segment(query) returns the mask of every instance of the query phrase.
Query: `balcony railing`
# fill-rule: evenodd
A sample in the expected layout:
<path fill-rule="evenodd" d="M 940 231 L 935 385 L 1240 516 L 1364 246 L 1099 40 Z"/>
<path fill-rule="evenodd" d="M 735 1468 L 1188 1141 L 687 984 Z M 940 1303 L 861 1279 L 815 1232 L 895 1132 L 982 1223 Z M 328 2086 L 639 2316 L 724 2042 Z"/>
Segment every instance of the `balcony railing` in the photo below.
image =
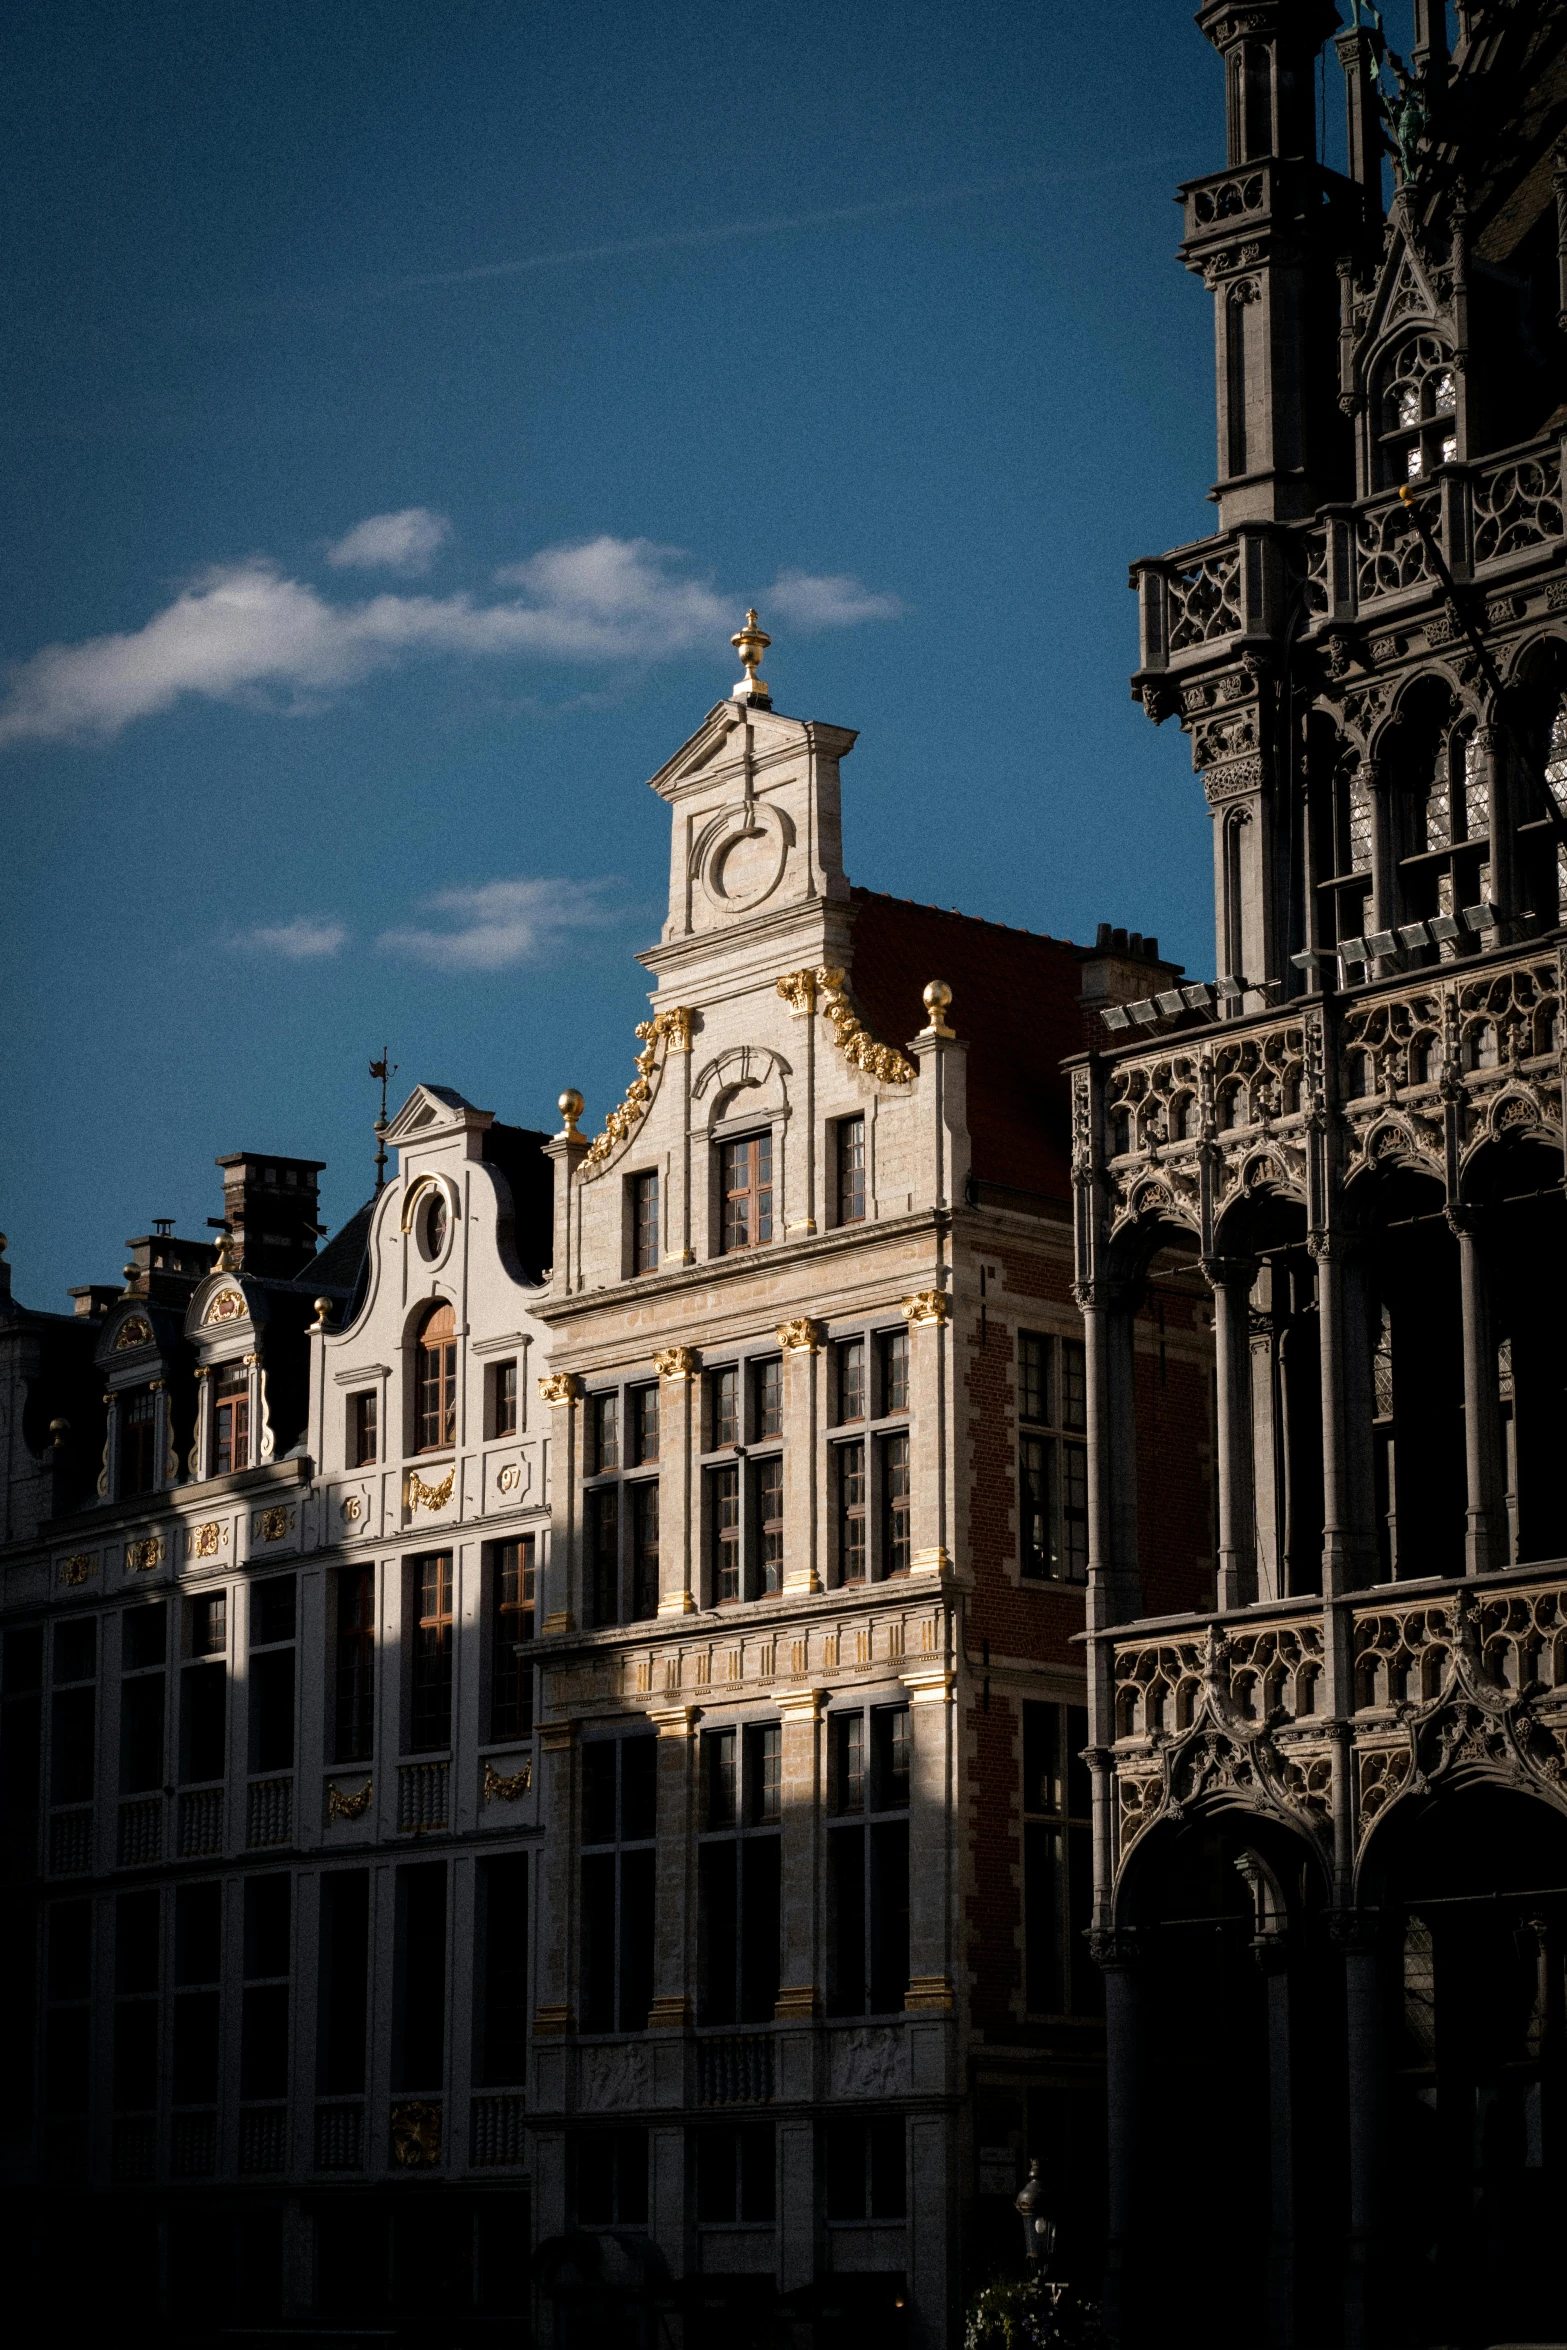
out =
<path fill-rule="evenodd" d="M 1429 552 L 1396 488 L 1325 510 L 1305 528 L 1257 523 L 1135 565 L 1131 576 L 1141 602 L 1141 673 L 1180 669 L 1212 657 L 1240 636 L 1272 635 L 1283 620 L 1293 580 L 1298 580 L 1312 631 L 1442 593 Z M 1417 486 L 1418 506 L 1456 580 L 1504 585 L 1512 569 L 1560 548 L 1567 533 L 1563 440 L 1544 437 L 1480 461 L 1445 466 Z M 1437 613 L 1432 626 L 1449 629 L 1452 623 Z"/>
<path fill-rule="evenodd" d="M 471 2110 L 472 2162 L 475 2167 L 519 2166 L 525 2160 L 526 2098 L 521 2091 L 474 2096 Z"/>
<path fill-rule="evenodd" d="M 223 1850 L 224 1832 L 225 1788 L 220 1785 L 180 1793 L 178 1807 L 178 1851 L 181 1858 L 216 1856 Z"/>
<path fill-rule="evenodd" d="M 210 2111 L 175 2114 L 172 2121 L 170 2171 L 174 2178 L 195 2178 L 212 2176 L 216 2168 L 217 2115 Z"/>
<path fill-rule="evenodd" d="M 272 1777 L 249 1782 L 247 1793 L 247 1846 L 252 1849 L 289 1843 L 292 1827 L 292 1777 Z"/>
<path fill-rule="evenodd" d="M 357 2172 L 363 2169 L 364 2129 L 364 2108 L 362 2099 L 323 2101 L 317 2104 L 315 2115 L 314 2148 L 314 2166 L 319 2171 L 339 2173 Z"/>
<path fill-rule="evenodd" d="M 93 1810 L 89 1807 L 52 1813 L 49 1824 L 49 1871 L 53 1876 L 89 1872 L 93 1864 Z"/>
<path fill-rule="evenodd" d="M 771 2033 L 755 2033 L 699 2040 L 698 2044 L 699 2103 L 708 2107 L 771 2102 L 774 2091 L 774 2047 Z"/>
<path fill-rule="evenodd" d="M 400 1765 L 398 1771 L 398 1830 L 404 1833 L 419 1833 L 442 1828 L 447 1824 L 449 1763 L 444 1760 Z"/>
<path fill-rule="evenodd" d="M 162 1857 L 164 1800 L 161 1794 L 120 1803 L 118 1818 L 117 1855 L 119 1867 L 134 1867 L 158 1861 Z"/>
<path fill-rule="evenodd" d="M 239 2138 L 239 2170 L 242 2175 L 260 2176 L 281 2174 L 288 2168 L 288 2108 L 284 2105 L 245 2108 L 241 2110 Z"/>

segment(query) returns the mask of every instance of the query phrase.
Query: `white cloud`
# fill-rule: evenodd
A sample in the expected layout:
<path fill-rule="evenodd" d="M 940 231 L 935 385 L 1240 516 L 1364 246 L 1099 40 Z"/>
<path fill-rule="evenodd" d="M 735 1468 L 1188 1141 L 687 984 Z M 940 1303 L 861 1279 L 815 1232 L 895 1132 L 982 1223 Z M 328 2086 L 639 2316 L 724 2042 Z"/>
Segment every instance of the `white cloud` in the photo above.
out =
<path fill-rule="evenodd" d="M 538 958 L 562 932 L 604 926 L 617 918 L 602 902 L 604 892 L 616 885 L 606 879 L 583 882 L 521 878 L 443 891 L 422 902 L 433 912 L 451 917 L 451 928 L 410 927 L 384 931 L 379 945 L 446 970 L 496 971 Z"/>
<path fill-rule="evenodd" d="M 302 961 L 329 957 L 337 953 L 349 936 L 346 925 L 332 919 L 300 915 L 283 925 L 257 927 L 240 935 L 235 943 L 241 948 L 280 955 L 290 960 Z"/>
<path fill-rule="evenodd" d="M 105 740 L 187 698 L 252 703 L 269 696 L 295 711 L 379 671 L 422 657 L 542 659 L 607 667 L 665 659 L 705 648 L 720 663 L 745 598 L 719 594 L 672 548 L 604 535 L 585 543 L 551 548 L 496 575 L 518 594 L 487 604 L 464 592 L 442 597 L 384 592 L 359 603 L 336 604 L 260 559 L 206 572 L 136 631 L 46 647 L 10 669 L 8 696 L 0 707 L 0 749 L 26 740 Z M 759 598 L 764 616 L 781 610 L 803 628 L 839 627 L 891 616 L 898 606 L 849 579 L 790 572 Z"/>
<path fill-rule="evenodd" d="M 383 569 L 407 575 L 422 574 L 453 531 L 448 519 L 429 510 L 417 507 L 367 518 L 326 549 L 328 563 L 335 568 Z"/>

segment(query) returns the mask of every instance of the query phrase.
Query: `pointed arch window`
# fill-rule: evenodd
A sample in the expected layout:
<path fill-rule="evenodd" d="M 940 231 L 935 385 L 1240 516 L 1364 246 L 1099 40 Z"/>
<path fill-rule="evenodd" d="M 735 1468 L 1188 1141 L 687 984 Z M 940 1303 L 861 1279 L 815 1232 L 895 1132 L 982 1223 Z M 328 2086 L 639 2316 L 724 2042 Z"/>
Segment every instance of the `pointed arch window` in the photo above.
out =
<path fill-rule="evenodd" d="M 415 1438 L 417 1451 L 445 1449 L 455 1444 L 456 1396 L 456 1340 L 455 1317 L 451 1304 L 442 1300 L 429 1309 L 419 1330 L 415 1352 Z"/>
<path fill-rule="evenodd" d="M 1457 457 L 1457 382 L 1453 357 L 1435 335 L 1417 332 L 1398 345 L 1385 363 L 1377 421 L 1383 485 L 1424 478 Z"/>

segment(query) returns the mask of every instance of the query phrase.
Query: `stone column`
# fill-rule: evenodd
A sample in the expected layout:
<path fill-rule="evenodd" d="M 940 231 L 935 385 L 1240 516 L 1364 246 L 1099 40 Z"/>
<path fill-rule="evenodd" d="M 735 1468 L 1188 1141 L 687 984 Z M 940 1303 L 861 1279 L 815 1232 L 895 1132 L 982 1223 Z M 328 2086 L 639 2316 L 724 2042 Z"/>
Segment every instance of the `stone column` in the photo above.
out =
<path fill-rule="evenodd" d="M 569 1295 L 581 1286 L 580 1245 L 580 1193 L 574 1176 L 591 1148 L 589 1139 L 580 1132 L 577 1122 L 584 1106 L 581 1094 L 569 1088 L 558 1099 L 564 1122 L 562 1130 L 543 1147 L 543 1154 L 554 1164 L 553 1249 L 552 1288 L 558 1296 Z"/>
<path fill-rule="evenodd" d="M 1447 1209 L 1448 1222 L 1458 1237 L 1460 1261 L 1467 1496 L 1465 1570 L 1471 1576 L 1493 1571 L 1507 1564 L 1507 1523 L 1501 1422 L 1498 1396 L 1497 1361 L 1487 1269 L 1484 1262 L 1479 1217 L 1473 1208 L 1454 1204 Z"/>
<path fill-rule="evenodd" d="M 694 1421 L 699 1408 L 699 1359 L 694 1349 L 677 1347 L 655 1352 L 654 1363 L 660 1377 L 660 1493 L 659 1617 L 681 1616 L 694 1612 L 700 1604 L 699 1520 L 694 1482 L 699 1433 Z"/>
<path fill-rule="evenodd" d="M 1106 2085 L 1108 2137 L 1108 2212 L 1104 2318 L 1112 2343 L 1132 2350 L 1141 2340 L 1136 2262 L 1140 2208 L 1144 2082 L 1144 2024 L 1140 1958 L 1135 1935 L 1126 1930 L 1095 1933 L 1092 1951 L 1104 1974 L 1106 2001 Z"/>
<path fill-rule="evenodd" d="M 903 1300 L 902 1310 L 909 1332 L 910 1449 L 911 1469 L 911 1564 L 915 1571 L 941 1572 L 951 1569 L 950 1536 L 951 1469 L 946 1405 L 949 1298 L 944 1290 L 930 1288 Z"/>
<path fill-rule="evenodd" d="M 697 1734 L 695 1706 L 652 1710 L 651 1717 L 657 1730 L 656 1865 L 654 1904 L 654 1993 L 649 2014 L 649 2044 L 655 2104 L 666 2111 L 688 2104 L 685 2078 L 689 2029 L 694 2020 L 692 2001 L 695 1950 L 693 1929 Z M 672 2276 L 680 2276 L 686 2268 L 689 2227 L 684 2131 L 679 2122 L 651 2129 L 650 2231 Z"/>
<path fill-rule="evenodd" d="M 1257 1267 L 1250 1261 L 1217 1259 L 1203 1265 L 1215 1297 L 1217 1428 L 1219 1483 L 1218 1604 L 1221 1611 L 1245 1605 L 1256 1596 L 1249 1328 L 1250 1295 Z"/>
<path fill-rule="evenodd" d="M 954 2007 L 951 1935 L 955 1910 L 952 1857 L 953 1833 L 953 1675 L 946 1659 L 906 1666 L 900 1677 L 909 1696 L 912 1753 L 910 1765 L 909 1980 L 904 2005 L 911 2015 L 951 2016 Z M 931 2093 L 946 2089 L 941 2041 L 937 2033 L 917 2033 L 910 2026 L 915 2088 Z"/>
<path fill-rule="evenodd" d="M 567 1631 L 581 1618 L 581 1544 L 580 1385 L 574 1374 L 562 1371 L 539 1379 L 539 1397 L 550 1409 L 549 1484 L 552 1500 L 550 1539 L 540 1579 L 541 1632 L 544 1637 Z"/>
<path fill-rule="evenodd" d="M 1349 1910 L 1332 1919 L 1333 1934 L 1344 1958 L 1350 2173 L 1350 2227 L 1345 2292 L 1345 2350 L 1379 2350 L 1386 2337 L 1378 2325 L 1380 2236 L 1384 2153 L 1380 1983 L 1375 1923 Z"/>
<path fill-rule="evenodd" d="M 822 1410 L 822 1333 L 820 1325 L 804 1316 L 778 1326 L 777 1336 L 783 1352 L 783 1415 L 785 1496 L 783 1586 L 785 1592 L 815 1592 L 824 1588 L 822 1534 L 816 1502 L 819 1427 Z"/>
<path fill-rule="evenodd" d="M 539 1821 L 544 1834 L 538 1847 L 534 1885 L 536 1916 L 534 1940 L 535 1968 L 531 2106 L 536 2111 L 563 2111 L 567 2104 L 569 2052 L 565 2042 L 575 2027 L 572 1993 L 575 1902 L 576 1723 L 544 1724 L 536 1742 L 540 1776 Z"/>
<path fill-rule="evenodd" d="M 782 1939 L 777 2019 L 786 2024 L 812 2023 L 821 2011 L 821 1867 L 824 1736 L 822 1710 L 825 1691 L 786 1692 L 777 1700 L 782 1718 L 781 1793 L 781 1893 Z M 779 2096 L 809 2096 L 809 2053 L 788 2049 L 784 2036 L 779 2035 L 779 2070 L 800 2076 L 798 2086 L 779 2087 Z"/>
<path fill-rule="evenodd" d="M 1511 805 L 1510 774 L 1504 729 L 1494 724 L 1478 727 L 1474 739 L 1485 784 L 1490 836 L 1489 859 L 1490 883 L 1484 894 L 1505 920 L 1516 912 L 1517 881 L 1514 866 L 1514 828 Z"/>

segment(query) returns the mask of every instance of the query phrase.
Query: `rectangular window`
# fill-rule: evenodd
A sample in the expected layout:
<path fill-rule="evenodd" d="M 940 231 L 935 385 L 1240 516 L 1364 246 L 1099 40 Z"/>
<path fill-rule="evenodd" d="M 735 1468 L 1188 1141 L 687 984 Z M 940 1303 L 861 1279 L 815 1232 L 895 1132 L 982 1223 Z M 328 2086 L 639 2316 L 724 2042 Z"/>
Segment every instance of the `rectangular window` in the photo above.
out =
<path fill-rule="evenodd" d="M 707 2224 L 771 2223 L 775 2216 L 776 2189 L 775 2172 L 776 2130 L 771 2120 L 738 2124 L 706 2124 L 692 2130 L 697 2220 Z"/>
<path fill-rule="evenodd" d="M 242 1361 L 218 1366 L 214 1379 L 214 1474 L 220 1475 L 243 1469 L 249 1465 L 249 1369 Z"/>
<path fill-rule="evenodd" d="M 749 1817 L 754 1825 L 776 1825 L 781 1817 L 781 1783 L 782 1729 L 780 1723 L 747 1727 L 745 1734 Z"/>
<path fill-rule="evenodd" d="M 533 1674 L 530 1648 L 535 1628 L 535 1538 L 531 1535 L 497 1547 L 492 1570 L 490 1739 L 509 1740 L 531 1736 L 533 1716 Z"/>
<path fill-rule="evenodd" d="M 321 1878 L 320 2018 L 317 2051 L 317 2083 L 319 2094 L 330 2095 L 361 2093 L 365 2087 L 368 2008 L 369 1917 L 369 1871 L 330 1871 Z"/>
<path fill-rule="evenodd" d="M 122 1675 L 120 1734 L 120 1792 L 125 1795 L 161 1788 L 164 1781 L 165 1667 L 168 1607 L 162 1602 L 128 1611 L 122 1619 Z"/>
<path fill-rule="evenodd" d="M 427 1751 L 446 1747 L 450 1741 L 453 1627 L 451 1554 L 435 1554 L 410 1562 L 414 1618 L 410 1694 L 410 1751 Z"/>
<path fill-rule="evenodd" d="M 838 1345 L 835 1350 L 836 1358 L 837 1422 L 844 1423 L 862 1420 L 866 1416 L 865 1344 L 864 1340 L 851 1340 Z"/>
<path fill-rule="evenodd" d="M 644 2127 L 586 2129 L 573 2134 L 571 2170 L 576 2223 L 582 2227 L 646 2227 L 648 2214 L 648 2132 Z"/>
<path fill-rule="evenodd" d="M 734 1728 L 703 1732 L 702 1741 L 706 1803 L 706 1824 L 709 1829 L 729 1828 L 736 1824 L 738 1796 L 737 1733 Z"/>
<path fill-rule="evenodd" d="M 193 1657 L 223 1656 L 226 1651 L 227 1633 L 226 1628 L 227 1594 L 217 1591 L 192 1599 L 188 1604 L 189 1654 Z"/>
<path fill-rule="evenodd" d="M 902 2118 L 893 2116 L 865 2122 L 836 2119 L 826 2134 L 826 2215 L 829 2222 L 847 2223 L 901 2219 L 906 2215 L 907 2188 L 906 2179 L 905 2128 Z"/>
<path fill-rule="evenodd" d="M 369 1761 L 373 1754 L 374 1702 L 374 1569 L 369 1566 L 342 1568 L 335 1575 L 335 1686 L 333 1760 L 338 1763 Z"/>
<path fill-rule="evenodd" d="M 783 1431 L 782 1392 L 782 1361 L 780 1357 L 769 1357 L 751 1365 L 752 1395 L 752 1439 L 759 1442 L 782 1436 Z"/>
<path fill-rule="evenodd" d="M 1022 1331 L 1019 1337 L 1019 1380 L 1018 1409 L 1021 1420 L 1040 1425 L 1054 1425 L 1050 1376 L 1052 1365 L 1051 1340 L 1047 1337 Z"/>
<path fill-rule="evenodd" d="M 1094 2014 L 1102 2005 L 1101 1977 L 1089 1958 L 1086 1939 L 1092 1904 L 1091 1800 L 1089 1774 L 1081 1756 L 1088 1739 L 1087 1708 L 1029 1701 L 1023 1708 L 1024 1905 L 1026 2003 L 1031 2012 L 1043 2014 Z"/>
<path fill-rule="evenodd" d="M 475 2081 L 484 2086 L 520 2085 L 526 2080 L 527 2019 L 528 1865 L 525 1856 L 512 1855 L 479 1863 L 477 1874 L 477 1930 L 475 2003 L 478 2026 Z"/>
<path fill-rule="evenodd" d="M 884 1415 L 906 1412 L 909 1408 L 909 1332 L 905 1329 L 883 1333 L 878 1341 L 881 1381 L 881 1410 Z"/>
<path fill-rule="evenodd" d="M 758 1558 L 760 1586 L 763 1595 L 782 1590 L 784 1555 L 784 1472 L 782 1456 L 772 1456 L 756 1464 L 754 1489 L 757 1520 Z"/>
<path fill-rule="evenodd" d="M 632 1177 L 632 1268 L 634 1276 L 657 1270 L 660 1250 L 660 1217 L 659 1178 L 657 1173 L 649 1172 Z"/>
<path fill-rule="evenodd" d="M 590 1489 L 585 1498 L 590 1621 L 595 1625 L 613 1625 L 619 1622 L 619 1569 L 620 1487 L 611 1485 Z"/>
<path fill-rule="evenodd" d="M 883 1573 L 888 1576 L 904 1575 L 910 1571 L 912 1559 L 910 1504 L 910 1439 L 906 1434 L 881 1440 L 883 1512 Z"/>
<path fill-rule="evenodd" d="M 378 1459 L 378 1394 L 375 1389 L 359 1391 L 349 1397 L 349 1427 L 348 1458 L 351 1466 L 371 1465 Z"/>
<path fill-rule="evenodd" d="M 589 2032 L 644 2031 L 653 1987 L 654 1851 L 657 1741 L 649 1736 L 587 1742 L 582 1751 L 581 1968 L 581 2024 Z"/>
<path fill-rule="evenodd" d="M 1018 1408 L 1022 1429 L 1019 1439 L 1019 1573 L 1025 1578 L 1082 1581 L 1087 1574 L 1087 1492 L 1086 1447 L 1079 1438 L 1086 1427 L 1086 1380 L 1082 1342 L 1023 1332 L 1019 1339 Z M 1047 1428 L 1061 1431 L 1055 1435 L 1035 1432 Z"/>
<path fill-rule="evenodd" d="M 518 1366 L 514 1359 L 491 1366 L 489 1376 L 491 1396 L 491 1435 L 498 1438 L 514 1435 L 518 1429 Z"/>
<path fill-rule="evenodd" d="M 740 1375 L 737 1368 L 729 1367 L 708 1374 L 709 1434 L 708 1445 L 711 1450 L 734 1445 L 742 1441 L 740 1418 Z"/>
<path fill-rule="evenodd" d="M 772 1236 L 771 1134 L 765 1134 L 721 1145 L 721 1183 L 723 1198 L 722 1246 L 725 1253 L 766 1243 Z"/>
<path fill-rule="evenodd" d="M 181 1779 L 186 1784 L 218 1781 L 226 1775 L 226 1665 L 221 1660 L 187 1665 L 181 1673 L 180 1711 Z"/>
<path fill-rule="evenodd" d="M 837 1824 L 829 1828 L 827 1858 L 828 2012 L 840 2015 L 901 2012 L 908 1981 L 909 1941 L 909 1740 L 907 1707 L 837 1712 L 829 1717 L 830 1806 Z"/>
<path fill-rule="evenodd" d="M 839 1581 L 845 1585 L 864 1582 L 866 1574 L 866 1495 L 865 1446 L 862 1440 L 836 1446 L 835 1459 L 837 1494 L 837 1540 Z"/>
<path fill-rule="evenodd" d="M 658 1615 L 660 1579 L 660 1493 L 657 1479 L 643 1479 L 630 1485 L 632 1529 L 632 1615 L 634 1620 L 650 1620 Z"/>
<path fill-rule="evenodd" d="M 255 1584 L 250 1591 L 251 1647 L 248 1699 L 251 1770 L 259 1772 L 291 1769 L 294 1759 L 295 1696 L 295 1653 L 294 1648 L 296 1580 L 290 1573 Z"/>
<path fill-rule="evenodd" d="M 214 1989 L 177 1992 L 173 2004 L 172 2097 L 175 2107 L 206 2106 L 218 2102 L 220 2060 L 220 1993 Z"/>
<path fill-rule="evenodd" d="M 392 2029 L 394 2090 L 400 2092 L 439 2090 L 444 2082 L 447 1870 L 444 1861 L 399 1866 L 396 1872 Z"/>
<path fill-rule="evenodd" d="M 656 1384 L 632 1389 L 629 1396 L 632 1465 L 643 1465 L 657 1462 L 660 1450 L 660 1423 L 659 1390 Z"/>
<path fill-rule="evenodd" d="M 731 1467 L 708 1471 L 708 1510 L 712 1549 L 712 1594 L 714 1603 L 738 1600 L 742 1595 L 742 1577 L 739 1467 Z"/>
<path fill-rule="evenodd" d="M 156 2105 L 159 2063 L 160 1896 L 155 1890 L 121 1895 L 115 1903 L 115 1995 L 113 2057 L 113 2100 L 116 2111 L 148 2110 Z"/>
<path fill-rule="evenodd" d="M 865 1120 L 862 1114 L 837 1121 L 836 1135 L 838 1223 L 843 1224 L 864 1220 L 866 1210 Z"/>
<path fill-rule="evenodd" d="M 416 1349 L 416 1448 L 421 1451 L 446 1449 L 455 1443 L 456 1396 L 456 1347 L 454 1314 L 449 1304 L 431 1310 Z"/>
<path fill-rule="evenodd" d="M 701 1754 L 705 1826 L 698 1853 L 699 1937 L 699 2017 L 707 2024 L 770 2022 L 777 2000 L 780 1963 L 780 1846 L 774 1829 L 777 1819 L 779 1733 L 777 1724 L 703 1733 Z"/>
<path fill-rule="evenodd" d="M 150 1387 L 123 1392 L 120 1401 L 120 1490 L 125 1496 L 151 1492 L 156 1485 L 156 1397 Z"/>
<path fill-rule="evenodd" d="M 621 1467 L 620 1442 L 620 1398 L 617 1390 L 593 1396 L 589 1402 L 589 1475 L 596 1475 L 617 1470 Z"/>

